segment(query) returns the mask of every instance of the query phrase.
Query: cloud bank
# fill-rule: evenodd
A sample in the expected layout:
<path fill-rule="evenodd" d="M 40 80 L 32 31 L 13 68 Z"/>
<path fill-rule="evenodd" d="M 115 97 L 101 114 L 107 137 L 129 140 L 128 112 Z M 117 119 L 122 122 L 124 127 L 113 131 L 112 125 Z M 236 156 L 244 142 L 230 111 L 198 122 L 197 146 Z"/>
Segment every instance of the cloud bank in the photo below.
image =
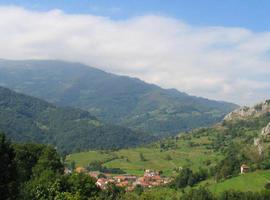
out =
<path fill-rule="evenodd" d="M 256 33 L 243 28 L 217 27 L 199 27 L 193 26 L 174 18 L 154 15 L 146 15 L 124 20 L 113 20 L 109 18 L 91 15 L 81 15 L 67 14 L 59 10 L 53 10 L 46 12 L 36 12 L 17 7 L 2 7 L 0 9 L 0 57 L 8 59 L 58 59 L 81 62 L 114 73 L 138 77 L 148 82 L 157 84 L 165 88 L 175 88 L 193 95 L 201 96 L 213 99 L 230 101 L 242 104 L 249 104 L 270 98 L 270 32 Z"/>

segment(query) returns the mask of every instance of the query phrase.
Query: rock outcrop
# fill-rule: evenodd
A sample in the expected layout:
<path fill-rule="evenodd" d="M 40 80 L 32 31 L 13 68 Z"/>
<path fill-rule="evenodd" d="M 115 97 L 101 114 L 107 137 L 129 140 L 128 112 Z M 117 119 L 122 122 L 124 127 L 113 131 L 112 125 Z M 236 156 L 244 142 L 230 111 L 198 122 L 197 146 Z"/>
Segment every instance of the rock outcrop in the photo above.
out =
<path fill-rule="evenodd" d="M 262 138 L 254 138 L 254 145 L 257 147 L 259 155 L 261 156 L 263 153 L 263 143 L 261 139 Z"/>
<path fill-rule="evenodd" d="M 224 120 L 227 121 L 235 119 L 243 119 L 249 117 L 255 117 L 260 116 L 267 113 L 270 113 L 270 100 L 265 100 L 267 101 L 258 104 L 252 107 L 248 107 L 246 106 L 239 108 L 225 116 Z"/>
<path fill-rule="evenodd" d="M 263 137 L 267 137 L 270 136 L 270 123 L 265 127 L 263 128 L 261 134 Z"/>

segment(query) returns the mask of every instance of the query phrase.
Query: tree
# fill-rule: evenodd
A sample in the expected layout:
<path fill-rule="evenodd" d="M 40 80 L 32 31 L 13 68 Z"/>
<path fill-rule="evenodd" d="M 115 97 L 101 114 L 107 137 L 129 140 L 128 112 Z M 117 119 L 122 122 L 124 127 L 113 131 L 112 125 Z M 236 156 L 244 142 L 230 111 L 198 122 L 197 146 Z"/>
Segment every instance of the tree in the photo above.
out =
<path fill-rule="evenodd" d="M 172 158 L 168 153 L 165 158 L 165 159 L 169 161 L 173 159 Z"/>
<path fill-rule="evenodd" d="M 210 191 L 204 188 L 200 187 L 199 189 L 192 189 L 188 192 L 183 194 L 181 198 L 181 200 L 215 200 L 215 198 Z"/>
<path fill-rule="evenodd" d="M 189 168 L 185 168 L 181 170 L 179 174 L 175 179 L 173 183 L 173 187 L 178 188 L 183 188 L 189 185 L 190 183 L 191 185 L 192 174 L 193 174 L 192 170 L 189 169 Z M 192 184 L 193 186 L 193 183 Z"/>
<path fill-rule="evenodd" d="M 82 200 L 87 199 L 90 197 L 97 196 L 99 191 L 100 191 L 98 187 L 95 184 L 96 180 L 91 177 L 85 174 L 81 173 L 73 173 L 67 177 L 67 183 L 66 188 L 67 186 L 67 192 L 69 192 L 72 194 L 76 194 L 78 193 Z"/>
<path fill-rule="evenodd" d="M 269 190 L 270 188 L 270 182 L 267 182 L 264 187 L 265 187 L 265 189 Z"/>
<path fill-rule="evenodd" d="M 63 174 L 64 168 L 64 167 L 61 161 L 60 157 L 57 153 L 55 149 L 49 146 L 43 150 L 41 155 L 39 158 L 37 163 L 33 169 L 34 174 L 37 175 L 41 173 L 42 171 L 46 170 L 50 170 L 54 172 L 54 173 L 58 173 Z"/>
<path fill-rule="evenodd" d="M 144 189 L 141 185 L 137 185 L 134 189 L 134 192 L 139 195 L 141 195 L 143 193 Z"/>
<path fill-rule="evenodd" d="M 15 158 L 15 153 L 13 148 L 12 148 L 10 143 L 6 138 L 4 134 L 0 134 L 0 191 L 1 199 L 5 200 L 6 199 L 16 199 L 18 192 L 17 176 L 17 172 Z"/>
<path fill-rule="evenodd" d="M 139 157 L 140 155 L 140 160 L 143 161 L 147 161 L 142 152 L 141 154 L 140 152 Z"/>
<path fill-rule="evenodd" d="M 74 161 L 72 161 L 70 165 L 72 173 L 75 169 L 76 167 L 76 162 Z"/>
<path fill-rule="evenodd" d="M 116 185 L 112 183 L 108 183 L 110 184 L 107 184 L 107 188 L 106 190 L 102 190 L 99 196 L 100 199 L 105 200 L 115 200 L 120 198 L 125 192 L 124 188 L 116 186 Z"/>
<path fill-rule="evenodd" d="M 14 144 L 13 146 L 15 150 L 16 155 L 15 160 L 17 165 L 18 175 L 18 179 L 20 183 L 22 183 L 29 180 L 32 174 L 32 169 L 37 163 L 44 149 L 47 148 L 46 145 L 36 144 Z"/>
<path fill-rule="evenodd" d="M 35 176 L 32 177 L 29 181 L 25 183 L 22 191 L 21 198 L 22 199 L 29 200 L 27 199 L 36 200 L 48 200 L 53 199 L 61 193 L 61 177 L 50 170 L 44 170 L 39 174 Z"/>

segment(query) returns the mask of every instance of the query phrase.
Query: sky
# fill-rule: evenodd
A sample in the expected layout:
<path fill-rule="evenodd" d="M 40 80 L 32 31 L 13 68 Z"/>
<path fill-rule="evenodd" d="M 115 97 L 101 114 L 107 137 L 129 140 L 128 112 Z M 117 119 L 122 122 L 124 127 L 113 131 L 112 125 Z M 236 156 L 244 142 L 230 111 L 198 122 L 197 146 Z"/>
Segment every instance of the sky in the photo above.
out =
<path fill-rule="evenodd" d="M 82 0 L 78 1 L 70 0 L 47 1 L 27 0 L 8 1 L 0 0 L 0 58 L 11 59 L 57 59 L 80 62 L 96 67 L 109 72 L 137 77 L 147 82 L 157 84 L 165 88 L 174 88 L 192 95 L 200 96 L 212 99 L 221 100 L 250 105 L 270 98 L 270 19 L 270 1 L 266 0 L 145 0 Z"/>

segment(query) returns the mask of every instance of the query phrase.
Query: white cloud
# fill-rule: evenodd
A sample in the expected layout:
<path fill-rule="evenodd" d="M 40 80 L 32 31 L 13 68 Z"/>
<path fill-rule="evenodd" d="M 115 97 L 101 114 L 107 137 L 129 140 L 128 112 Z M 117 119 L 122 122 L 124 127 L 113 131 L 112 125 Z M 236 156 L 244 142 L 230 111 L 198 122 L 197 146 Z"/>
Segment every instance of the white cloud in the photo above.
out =
<path fill-rule="evenodd" d="M 59 10 L 54 10 L 47 12 L 35 12 L 16 7 L 0 7 L 0 57 L 12 59 L 47 58 L 59 59 L 82 62 L 111 72 L 138 77 L 148 82 L 154 83 L 166 88 L 175 88 L 193 95 L 203 96 L 208 98 L 231 101 L 242 104 L 248 104 L 270 98 L 270 59 L 270 32 L 258 33 L 242 28 L 218 27 L 195 27 L 179 20 L 167 17 L 152 15 L 142 16 L 124 20 L 113 20 L 108 18 L 91 15 L 75 15 L 67 14 Z"/>

